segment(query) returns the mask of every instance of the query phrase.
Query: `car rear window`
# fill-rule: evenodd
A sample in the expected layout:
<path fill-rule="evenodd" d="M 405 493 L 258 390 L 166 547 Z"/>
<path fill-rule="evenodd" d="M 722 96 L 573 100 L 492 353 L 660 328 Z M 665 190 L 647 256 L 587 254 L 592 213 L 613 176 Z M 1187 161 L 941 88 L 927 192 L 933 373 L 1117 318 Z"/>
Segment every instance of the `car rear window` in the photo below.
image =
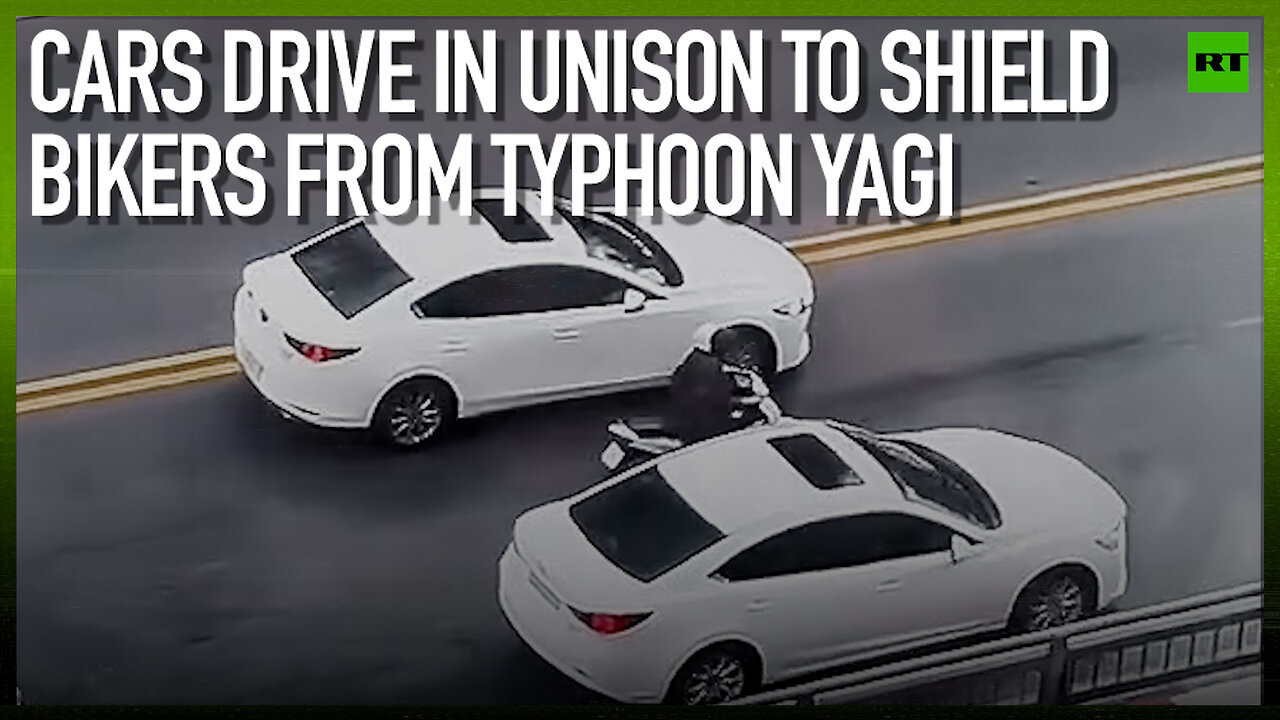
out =
<path fill-rule="evenodd" d="M 851 485 L 861 485 L 863 481 L 827 444 L 812 434 L 798 434 L 770 439 L 768 443 L 798 472 L 811 484 L 820 489 L 831 489 Z"/>
<path fill-rule="evenodd" d="M 551 239 L 542 225 L 528 213 L 522 205 L 516 203 L 516 215 L 508 217 L 504 215 L 503 208 L 504 201 L 500 199 L 473 200 L 473 206 L 507 243 L 543 242 Z"/>
<path fill-rule="evenodd" d="M 346 318 L 351 318 L 409 281 L 410 277 L 383 249 L 362 222 L 334 233 L 320 241 L 293 253 L 293 260 L 316 289 Z"/>
<path fill-rule="evenodd" d="M 655 579 L 723 538 L 723 533 L 695 511 L 665 480 L 656 467 L 652 467 L 576 503 L 570 509 L 570 516 L 592 545 L 615 565 L 631 576 L 645 582 Z"/>

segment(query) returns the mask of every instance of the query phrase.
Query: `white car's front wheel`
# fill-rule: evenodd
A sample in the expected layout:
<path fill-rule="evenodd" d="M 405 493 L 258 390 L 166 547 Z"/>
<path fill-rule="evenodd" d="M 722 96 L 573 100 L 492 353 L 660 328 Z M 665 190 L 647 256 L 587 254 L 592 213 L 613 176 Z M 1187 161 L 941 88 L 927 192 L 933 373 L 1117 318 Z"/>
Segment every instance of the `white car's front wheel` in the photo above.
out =
<path fill-rule="evenodd" d="M 1016 602 L 1010 622 L 1012 629 L 1018 632 L 1032 632 L 1056 627 L 1083 619 L 1093 613 L 1097 595 L 1088 571 L 1071 568 L 1064 568 L 1047 572 L 1036 578 L 1023 590 Z"/>
<path fill-rule="evenodd" d="M 733 327 L 718 331 L 711 340 L 712 352 L 723 362 L 736 367 L 746 368 L 758 373 L 767 381 L 771 380 L 776 368 L 776 357 L 772 341 L 766 333 L 755 328 Z"/>
<path fill-rule="evenodd" d="M 438 435 L 453 418 L 455 405 L 452 393 L 446 385 L 438 380 L 423 378 L 406 381 L 390 390 L 380 402 L 373 421 L 373 430 L 381 440 L 395 447 L 409 449 L 421 447 Z"/>

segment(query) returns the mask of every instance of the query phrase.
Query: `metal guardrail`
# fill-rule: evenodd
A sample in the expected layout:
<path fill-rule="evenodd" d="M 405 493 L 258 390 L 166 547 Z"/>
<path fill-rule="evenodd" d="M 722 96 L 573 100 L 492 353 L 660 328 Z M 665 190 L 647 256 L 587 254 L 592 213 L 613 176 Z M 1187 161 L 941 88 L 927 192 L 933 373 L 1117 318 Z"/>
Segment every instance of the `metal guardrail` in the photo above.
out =
<path fill-rule="evenodd" d="M 1261 582 L 1147 607 L 1107 614 L 1059 628 L 969 646 L 758 694 L 734 703 L 744 705 L 923 704 L 996 705 L 1073 704 L 1099 702 L 1259 662 L 1261 650 L 1262 620 Z"/>

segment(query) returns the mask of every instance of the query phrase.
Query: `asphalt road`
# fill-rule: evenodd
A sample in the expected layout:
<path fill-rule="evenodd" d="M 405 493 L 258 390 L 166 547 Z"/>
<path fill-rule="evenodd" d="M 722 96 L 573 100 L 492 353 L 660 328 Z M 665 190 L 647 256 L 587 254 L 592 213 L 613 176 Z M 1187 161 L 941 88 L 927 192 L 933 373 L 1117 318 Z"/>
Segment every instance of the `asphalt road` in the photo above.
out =
<path fill-rule="evenodd" d="M 213 58 L 202 70 L 209 82 L 208 97 L 222 98 L 220 35 L 224 28 L 312 30 L 415 27 L 424 47 L 406 57 L 425 72 L 431 66 L 434 28 L 495 28 L 505 45 L 503 87 L 507 89 L 503 117 L 392 119 L 378 114 L 231 118 L 216 109 L 192 119 L 174 116 L 111 117 L 97 109 L 75 117 L 44 117 L 28 102 L 29 54 L 18 52 L 18 126 L 20 139 L 34 133 L 202 132 L 225 141 L 238 132 L 256 132 L 276 154 L 274 165 L 263 172 L 277 192 L 275 213 L 253 222 L 76 219 L 42 220 L 30 217 L 30 185 L 19 183 L 16 373 L 23 380 L 225 343 L 230 334 L 231 297 L 247 260 L 288 247 L 331 222 L 325 218 L 292 219 L 284 216 L 284 135 L 290 132 L 351 132 L 368 139 L 386 132 L 429 133 L 448 148 L 459 132 L 470 132 L 480 142 L 491 132 L 687 133 L 702 141 L 719 132 L 792 133 L 797 143 L 796 219 L 759 222 L 780 238 L 830 229 L 838 222 L 823 215 L 822 174 L 807 141 L 808 134 L 873 133 L 887 146 L 904 133 L 953 133 L 957 144 L 958 206 L 1005 199 L 1030 191 L 1057 188 L 1262 151 L 1261 23 L 1249 18 L 933 19 L 831 18 L 775 19 L 609 19 L 607 27 L 628 30 L 631 36 L 645 27 L 762 30 L 772 39 L 769 116 L 735 121 L 676 113 L 659 119 L 641 115 L 625 122 L 591 114 L 545 118 L 531 114 L 514 101 L 519 74 L 518 29 L 597 29 L 602 21 L 567 18 L 403 19 L 38 18 L 18 24 L 18 48 L 27 48 L 36 31 L 52 26 L 64 30 L 78 47 L 89 28 L 101 29 L 114 43 L 114 28 L 147 29 L 159 36 L 178 27 L 200 32 Z M 870 100 L 862 112 L 846 117 L 819 113 L 810 119 L 790 111 L 792 70 L 789 50 L 775 40 L 783 27 L 852 29 L 866 50 L 866 98 L 893 82 L 877 60 L 881 39 L 890 29 L 1043 28 L 1051 44 L 1050 92 L 1061 97 L 1067 85 L 1067 30 L 1083 26 L 1104 32 L 1114 51 L 1113 104 L 1106 112 L 1083 119 L 980 116 L 898 117 Z M 1186 31 L 1251 31 L 1251 93 L 1193 94 L 1186 92 Z M 500 182 L 501 157 L 487 146 L 479 155 L 477 183 Z M 430 109 L 434 95 L 429 80 L 409 82 L 405 92 Z M 74 81 L 75 64 L 59 61 L 51 78 L 61 87 Z M 19 141 L 18 168 L 30 167 L 30 144 Z M 1027 96 L 1029 85 L 1015 83 L 1014 94 Z M 323 202 L 318 192 L 309 198 L 317 213 Z M 1013 60 L 1025 63 L 1027 52 L 1014 53 Z"/>
<path fill-rule="evenodd" d="M 602 476 L 596 459 L 609 417 L 655 408 L 657 394 L 634 394 L 503 414 L 463 424 L 445 444 L 421 455 L 386 454 L 357 435 L 288 425 L 262 406 L 245 382 L 235 379 L 23 417 L 18 426 L 18 681 L 31 703 L 541 703 L 592 699 L 526 650 L 504 623 L 495 600 L 495 563 L 521 510 L 588 486 Z M 1129 608 L 1261 578 L 1261 190 L 1255 187 L 819 268 L 814 357 L 779 388 L 783 404 L 795 415 L 837 417 L 886 430 L 955 424 L 992 427 L 1042 439 L 1076 454 L 1112 481 L 1131 504 Z"/>

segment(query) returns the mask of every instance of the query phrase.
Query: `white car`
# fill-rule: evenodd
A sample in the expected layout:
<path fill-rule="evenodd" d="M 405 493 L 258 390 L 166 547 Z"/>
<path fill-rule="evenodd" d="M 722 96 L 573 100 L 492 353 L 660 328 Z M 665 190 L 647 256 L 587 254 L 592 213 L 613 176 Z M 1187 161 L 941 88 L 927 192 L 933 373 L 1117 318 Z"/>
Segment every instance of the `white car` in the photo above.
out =
<path fill-rule="evenodd" d="M 1127 588 L 1125 503 L 1109 484 L 1079 461 L 1049 446 L 992 430 L 940 429 L 884 435 L 829 421 L 785 419 L 776 425 L 743 430 L 659 457 L 570 498 L 533 509 L 520 517 L 499 565 L 499 600 L 505 616 L 527 645 L 576 682 L 620 701 L 698 704 L 729 701 L 766 685 L 852 662 L 994 630 L 1030 631 L 1073 621 L 1113 603 Z"/>
<path fill-rule="evenodd" d="M 539 194 L 521 190 L 515 217 L 504 216 L 501 191 L 483 188 L 476 193 L 471 217 L 461 215 L 457 203 L 435 202 L 431 215 L 404 220 L 373 216 L 342 223 L 285 252 L 257 260 L 245 268 L 234 311 L 236 353 L 244 372 L 261 394 L 287 415 L 319 426 L 371 428 L 396 445 L 411 447 L 423 444 L 453 419 L 512 407 L 663 383 L 693 347 L 708 343 L 726 359 L 771 373 L 800 365 L 810 351 L 808 327 L 815 290 L 806 268 L 785 246 L 748 226 L 716 218 L 623 217 L 598 209 L 576 218 L 558 197 L 554 216 L 541 217 Z"/>

